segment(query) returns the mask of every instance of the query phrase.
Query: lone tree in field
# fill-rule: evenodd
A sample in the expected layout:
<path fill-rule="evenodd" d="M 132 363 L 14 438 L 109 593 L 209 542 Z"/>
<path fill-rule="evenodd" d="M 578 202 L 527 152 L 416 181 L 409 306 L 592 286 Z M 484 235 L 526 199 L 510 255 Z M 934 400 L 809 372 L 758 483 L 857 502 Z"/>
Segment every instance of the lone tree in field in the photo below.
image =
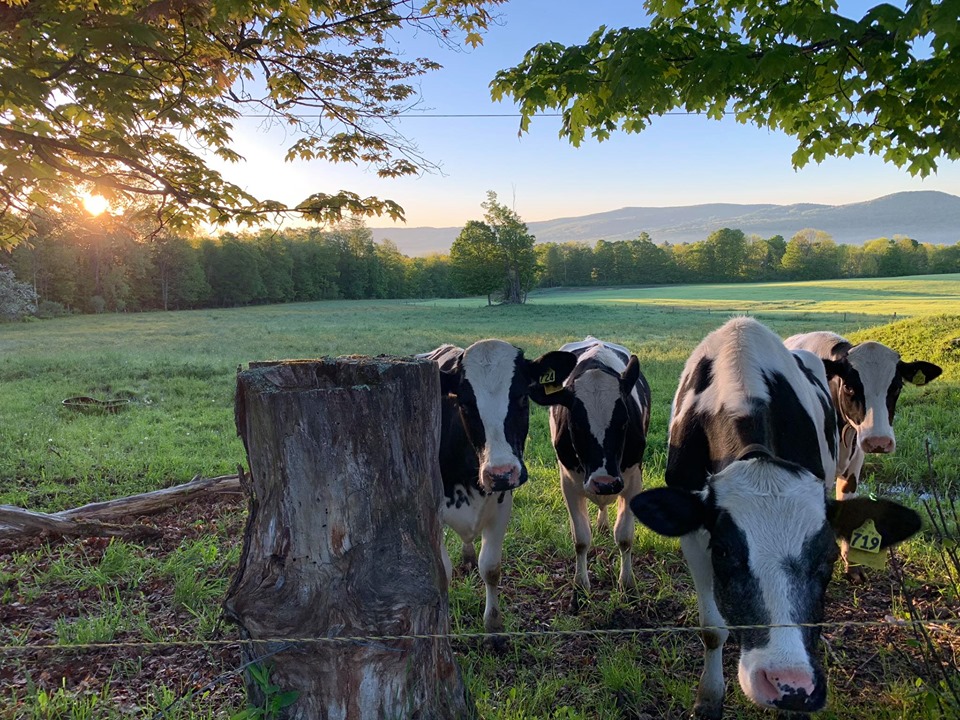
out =
<path fill-rule="evenodd" d="M 102 0 L 98 2 L 65 2 L 61 0 L 6 0 L 0 3 L 0 167 L 0 248 L 30 235 L 34 209 L 54 206 L 77 185 L 115 202 L 149 196 L 159 220 L 174 230 L 202 221 L 255 223 L 265 215 L 291 211 L 313 219 L 337 220 L 345 213 L 402 217 L 402 209 L 393 201 L 319 188 L 294 206 L 250 195 L 207 164 L 208 153 L 231 162 L 241 159 L 232 146 L 233 121 L 245 114 L 255 114 L 292 131 L 286 159 L 320 159 L 369 165 L 384 177 L 409 175 L 431 165 L 394 129 L 392 121 L 417 101 L 412 79 L 440 66 L 427 58 L 402 58 L 391 34 L 407 29 L 430 33 L 451 44 L 459 31 L 467 44 L 477 45 L 491 18 L 489 8 L 504 0 L 309 0 L 269 3 L 246 0 Z"/>
<path fill-rule="evenodd" d="M 601 140 L 617 129 L 639 133 L 655 117 L 677 109 L 718 118 L 731 113 L 738 121 L 785 132 L 799 141 L 791 160 L 796 168 L 829 156 L 850 156 L 867 152 L 923 177 L 935 170 L 938 158 L 960 159 L 960 53 L 960 20 L 957 3 L 907 0 L 904 9 L 880 3 L 858 19 L 839 15 L 833 1 L 787 2 L 780 0 L 645 0 L 651 20 L 648 28 L 598 29 L 584 45 L 567 47 L 553 41 L 534 46 L 518 66 L 499 72 L 492 84 L 493 98 L 516 98 L 522 114 L 520 132 L 527 131 L 532 115 L 543 110 L 562 110 L 562 135 L 578 146 L 588 133 Z"/>
<path fill-rule="evenodd" d="M 525 302 L 527 293 L 534 283 L 537 264 L 534 249 L 535 238 L 515 211 L 498 202 L 496 193 L 488 190 L 487 201 L 480 205 L 485 211 L 484 221 L 469 221 L 451 246 L 450 255 L 452 276 L 455 287 L 462 293 L 487 295 L 489 305 L 493 295 L 502 293 L 502 304 L 519 304 Z"/>

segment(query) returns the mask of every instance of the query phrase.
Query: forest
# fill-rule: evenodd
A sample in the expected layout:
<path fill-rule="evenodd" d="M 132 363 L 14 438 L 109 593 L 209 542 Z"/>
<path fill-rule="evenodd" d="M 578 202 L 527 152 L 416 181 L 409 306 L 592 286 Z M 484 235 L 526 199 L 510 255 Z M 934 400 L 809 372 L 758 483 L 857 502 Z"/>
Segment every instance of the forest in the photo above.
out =
<path fill-rule="evenodd" d="M 0 254 L 0 264 L 10 268 L 17 280 L 35 291 L 38 315 L 51 316 L 72 312 L 89 313 L 224 307 L 331 299 L 365 299 L 454 297 L 477 294 L 469 283 L 469 273 L 459 272 L 448 254 L 408 258 L 391 241 L 374 242 L 372 232 L 358 219 L 327 228 L 297 228 L 196 238 L 161 233 L 145 234 L 118 219 L 106 217 L 40 228 L 32 239 Z M 747 236 L 740 230 L 723 228 L 699 242 L 678 245 L 658 244 L 645 232 L 632 241 L 534 244 L 530 272 L 523 272 L 524 291 L 540 287 L 638 285 L 713 282 L 745 282 L 895 276 L 960 272 L 960 245 L 931 245 L 904 237 L 874 239 L 861 246 L 836 244 L 825 232 L 804 229 L 791 238 Z"/>

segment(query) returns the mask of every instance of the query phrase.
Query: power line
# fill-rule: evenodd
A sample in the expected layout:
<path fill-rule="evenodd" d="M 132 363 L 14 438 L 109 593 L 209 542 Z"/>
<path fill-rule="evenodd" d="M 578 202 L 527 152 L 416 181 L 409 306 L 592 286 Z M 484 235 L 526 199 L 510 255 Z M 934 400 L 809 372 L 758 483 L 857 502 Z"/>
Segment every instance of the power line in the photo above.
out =
<path fill-rule="evenodd" d="M 384 119 L 418 119 L 422 118 L 429 119 L 472 118 L 520 118 L 524 116 L 520 113 L 405 113 L 383 118 Z M 657 115 L 659 116 L 678 116 L 705 115 L 705 113 L 688 111 L 668 111 Z M 239 117 L 250 118 L 261 118 L 265 119 L 285 117 L 282 113 L 266 114 L 250 114 L 242 113 Z M 562 117 L 563 113 L 537 113 L 529 116 L 533 118 L 552 117 Z M 295 117 L 300 118 L 321 119 L 327 116 L 320 114 L 296 114 Z"/>

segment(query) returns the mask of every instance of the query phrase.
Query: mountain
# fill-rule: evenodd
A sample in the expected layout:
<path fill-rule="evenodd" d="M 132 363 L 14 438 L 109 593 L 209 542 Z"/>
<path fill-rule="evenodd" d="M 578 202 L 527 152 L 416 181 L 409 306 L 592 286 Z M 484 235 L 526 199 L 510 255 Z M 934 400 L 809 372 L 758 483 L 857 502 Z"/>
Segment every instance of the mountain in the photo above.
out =
<path fill-rule="evenodd" d="M 841 205 L 799 204 L 788 205 L 720 203 L 670 207 L 631 207 L 577 217 L 530 222 L 528 226 L 539 242 L 558 242 L 579 241 L 592 243 L 599 239 L 611 241 L 633 239 L 645 230 L 657 242 L 679 243 L 700 241 L 719 228 L 728 227 L 767 237 L 779 234 L 788 240 L 799 230 L 811 228 L 828 232 L 837 243 L 859 244 L 875 238 L 905 235 L 922 242 L 953 244 L 960 239 L 960 197 L 937 191 L 913 191 L 891 194 L 868 201 Z M 437 252 L 447 252 L 461 227 L 439 228 L 421 227 L 417 228 L 372 228 L 376 241 L 387 239 L 393 240 L 404 254 L 416 256 Z"/>

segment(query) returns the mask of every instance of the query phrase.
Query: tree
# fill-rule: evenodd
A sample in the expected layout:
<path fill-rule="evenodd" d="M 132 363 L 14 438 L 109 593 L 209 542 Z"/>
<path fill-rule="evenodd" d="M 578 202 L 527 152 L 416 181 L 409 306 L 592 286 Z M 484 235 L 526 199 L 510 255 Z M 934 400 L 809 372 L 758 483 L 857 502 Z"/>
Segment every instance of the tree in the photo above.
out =
<path fill-rule="evenodd" d="M 525 302 L 527 292 L 533 287 L 536 271 L 536 255 L 533 249 L 535 237 L 529 233 L 527 226 L 515 211 L 498 202 L 496 192 L 487 191 L 487 201 L 480 205 L 485 211 L 485 222 L 491 228 L 500 251 L 500 260 L 503 266 L 504 280 L 504 293 L 503 302 L 507 304 L 519 304 Z"/>
<path fill-rule="evenodd" d="M 153 244 L 152 249 L 159 306 L 164 310 L 191 307 L 210 294 L 210 288 L 205 277 L 199 261 L 199 252 L 187 241 L 177 237 L 163 237 Z"/>
<path fill-rule="evenodd" d="M 276 201 L 257 199 L 207 165 L 208 152 L 230 162 L 241 159 L 231 144 L 232 122 L 246 112 L 262 113 L 273 122 L 298 131 L 285 157 L 368 164 L 384 177 L 407 175 L 431 165 L 395 130 L 392 121 L 417 99 L 412 79 L 440 66 L 427 58 L 406 59 L 389 47 L 389 35 L 405 28 L 431 33 L 451 44 L 459 30 L 468 44 L 477 45 L 491 18 L 490 8 L 504 0 L 309 0 L 266 3 L 243 0 L 113 0 L 97 2 L 67 2 L 55 0 L 14 0 L 0 4 L 0 92 L 4 108 L 0 118 L 0 247 L 30 235 L 34 209 L 55 205 L 65 188 L 80 185 L 116 201 L 149 196 L 160 220 L 175 230 L 198 222 L 258 222 L 264 215 L 290 210 L 315 219 L 337 220 L 345 213 L 403 215 L 397 203 L 347 192 L 314 192 L 292 208 Z"/>
<path fill-rule="evenodd" d="M 503 274 L 499 248 L 496 241 L 496 237 L 491 228 L 483 222 L 470 220 L 451 245 L 450 256 L 452 280 L 458 291 L 467 295 L 487 295 L 488 305 L 491 304 L 491 295 L 502 286 Z"/>
<path fill-rule="evenodd" d="M 525 302 L 526 294 L 535 282 L 537 267 L 534 239 L 516 212 L 498 202 L 496 192 L 488 191 L 486 201 L 480 205 L 485 210 L 484 221 L 469 221 L 451 247 L 450 253 L 451 269 L 455 286 L 462 293 L 487 295 L 489 305 L 495 292 L 502 291 L 502 302 L 508 304 Z"/>
<path fill-rule="evenodd" d="M 0 265 L 0 320 L 16 320 L 35 313 L 37 309 L 37 294 L 33 287 L 29 284 L 16 279 L 12 270 Z"/>
<path fill-rule="evenodd" d="M 885 2 L 867 10 L 859 20 L 838 14 L 835 2 L 783 2 L 779 0 L 649 0 L 644 4 L 651 17 L 649 28 L 598 28 L 584 45 L 566 47 L 553 41 L 532 47 L 519 65 L 499 72 L 491 85 L 494 99 L 510 96 L 520 104 L 522 132 L 526 131 L 534 114 L 547 109 L 562 111 L 561 135 L 578 146 L 589 132 L 600 141 L 617 129 L 639 133 L 654 117 L 679 109 L 717 119 L 730 113 L 740 122 L 785 132 L 799 142 L 791 160 L 798 169 L 811 160 L 869 152 L 923 177 L 935 170 L 938 158 L 960 159 L 960 85 L 953 80 L 960 74 L 960 26 L 955 2 L 906 0 L 903 10 Z"/>
<path fill-rule="evenodd" d="M 840 257 L 836 244 L 828 233 L 812 229 L 804 229 L 795 234 L 786 247 L 782 260 L 782 268 L 792 279 L 803 280 L 811 280 L 840 277 Z"/>

